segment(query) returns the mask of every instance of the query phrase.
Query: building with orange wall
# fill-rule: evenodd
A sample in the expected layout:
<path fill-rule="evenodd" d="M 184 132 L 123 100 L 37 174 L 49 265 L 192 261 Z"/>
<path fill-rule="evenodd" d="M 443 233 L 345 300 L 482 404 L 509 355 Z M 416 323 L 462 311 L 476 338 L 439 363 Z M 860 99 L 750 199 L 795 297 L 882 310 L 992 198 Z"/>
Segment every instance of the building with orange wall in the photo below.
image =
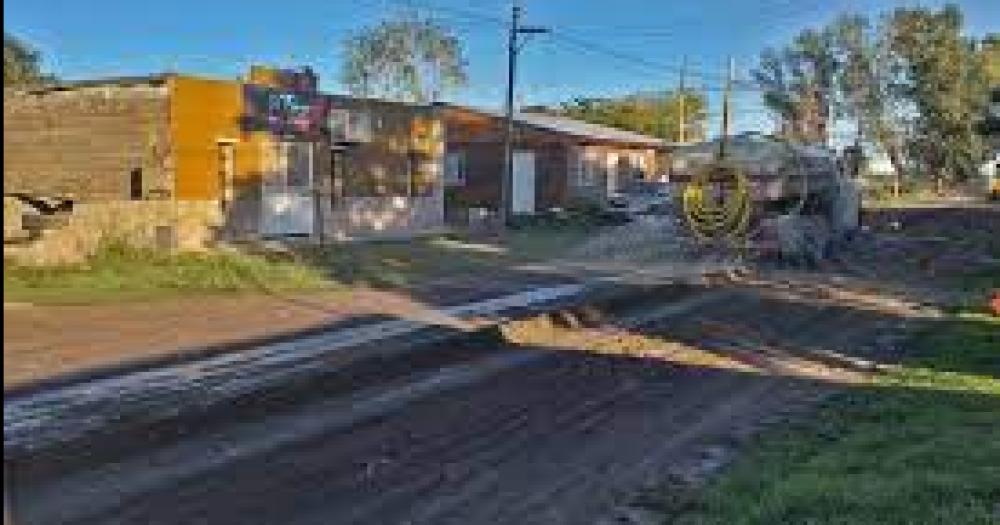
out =
<path fill-rule="evenodd" d="M 45 244 L 75 244 L 83 254 L 114 235 L 141 244 L 184 249 L 203 247 L 217 241 L 300 236 L 314 241 L 408 235 L 438 229 L 443 225 L 442 170 L 445 136 L 435 108 L 319 93 L 315 76 L 309 70 L 293 71 L 254 67 L 245 81 L 212 79 L 179 74 L 170 74 L 76 82 L 28 90 L 4 90 L 4 167 L 5 217 L 21 217 L 10 229 L 5 223 L 5 239 L 23 238 L 19 251 L 52 252 Z"/>

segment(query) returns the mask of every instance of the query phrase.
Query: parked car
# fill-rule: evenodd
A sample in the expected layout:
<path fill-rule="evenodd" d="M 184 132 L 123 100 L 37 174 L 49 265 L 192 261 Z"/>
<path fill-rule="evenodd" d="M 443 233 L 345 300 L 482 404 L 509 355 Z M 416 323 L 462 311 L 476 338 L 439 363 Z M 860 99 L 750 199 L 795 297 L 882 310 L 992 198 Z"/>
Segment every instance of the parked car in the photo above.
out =
<path fill-rule="evenodd" d="M 635 181 L 609 195 L 609 205 L 612 210 L 627 213 L 631 215 L 659 213 L 669 205 L 671 198 L 670 186 L 666 183 L 647 181 Z"/>

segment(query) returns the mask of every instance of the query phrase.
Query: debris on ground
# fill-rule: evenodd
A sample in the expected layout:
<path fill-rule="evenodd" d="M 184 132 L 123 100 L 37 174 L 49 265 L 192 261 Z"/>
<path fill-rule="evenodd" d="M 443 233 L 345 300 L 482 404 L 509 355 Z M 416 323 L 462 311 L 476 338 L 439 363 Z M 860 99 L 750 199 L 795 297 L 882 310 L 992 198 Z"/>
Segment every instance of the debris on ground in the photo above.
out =
<path fill-rule="evenodd" d="M 773 219 L 773 226 L 777 241 L 779 255 L 781 259 L 795 264 L 813 266 L 826 259 L 830 250 L 832 239 L 832 234 L 829 223 L 823 217 L 819 216 L 788 214 Z"/>
<path fill-rule="evenodd" d="M 685 225 L 673 214 L 637 215 L 631 222 L 603 230 L 572 250 L 567 255 L 568 259 L 580 261 L 620 262 L 644 263 L 667 260 L 683 260 L 692 258 L 697 252 L 696 242 L 691 236 Z"/>

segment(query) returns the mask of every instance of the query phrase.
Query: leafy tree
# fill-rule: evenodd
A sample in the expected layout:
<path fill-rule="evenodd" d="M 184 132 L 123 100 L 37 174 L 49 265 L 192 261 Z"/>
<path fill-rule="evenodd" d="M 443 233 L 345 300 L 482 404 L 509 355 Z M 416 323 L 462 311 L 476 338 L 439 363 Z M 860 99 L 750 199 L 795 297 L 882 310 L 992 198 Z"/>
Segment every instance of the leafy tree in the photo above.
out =
<path fill-rule="evenodd" d="M 764 102 L 785 121 L 785 133 L 796 140 L 826 142 L 825 128 L 835 119 L 848 119 L 856 125 L 859 139 L 879 147 L 888 155 L 896 174 L 894 187 L 897 193 L 910 166 L 921 166 L 921 173 L 935 177 L 940 186 L 945 179 L 964 179 L 971 175 L 982 152 L 982 140 L 976 133 L 987 98 L 988 86 L 996 84 L 1000 71 L 997 36 L 992 36 L 980 43 L 962 36 L 962 13 L 957 6 L 947 5 L 941 9 L 901 8 L 886 13 L 874 23 L 863 16 L 847 15 L 820 29 L 806 29 L 782 50 L 765 50 L 753 75 L 764 92 Z"/>
<path fill-rule="evenodd" d="M 885 32 L 885 24 L 872 24 L 866 17 L 857 15 L 843 15 L 828 28 L 832 35 L 837 68 L 836 81 L 837 96 L 836 101 L 837 114 L 854 121 L 858 135 L 858 141 L 866 141 L 877 146 L 886 153 L 894 169 L 894 193 L 898 196 L 905 176 L 906 156 L 905 147 L 909 120 L 913 113 L 910 105 L 900 91 L 901 71 L 898 58 L 889 47 Z"/>
<path fill-rule="evenodd" d="M 834 81 L 837 69 L 833 48 L 833 37 L 830 31 L 808 29 L 801 32 L 790 45 L 781 50 L 767 49 L 762 53 L 759 66 L 752 72 L 755 81 L 763 88 L 764 104 L 780 116 L 783 123 L 783 134 L 791 139 L 802 142 L 826 142 L 834 97 Z"/>
<path fill-rule="evenodd" d="M 981 154 L 981 145 L 974 126 L 986 101 L 987 86 L 984 69 L 976 54 L 974 44 L 962 35 L 962 13 L 956 5 L 950 4 L 936 12 L 925 9 L 898 9 L 891 14 L 889 39 L 892 50 L 901 58 L 906 80 L 902 86 L 904 93 L 913 103 L 917 111 L 914 134 L 911 144 L 913 157 L 922 163 L 941 185 L 945 179 L 964 179 L 972 176 Z"/>
<path fill-rule="evenodd" d="M 980 42 L 978 54 L 982 65 L 986 83 L 993 88 L 1000 88 L 1000 33 L 994 33 L 987 36 Z"/>
<path fill-rule="evenodd" d="M 38 51 L 22 40 L 5 31 L 3 56 L 4 60 L 4 87 L 11 87 L 32 85 L 51 80 L 51 77 L 44 75 L 41 71 L 40 63 L 41 57 Z"/>
<path fill-rule="evenodd" d="M 704 138 L 707 118 L 705 98 L 702 94 L 686 90 L 683 94 L 675 92 L 640 94 L 617 98 L 578 98 L 563 104 L 553 110 L 554 113 L 596 124 L 604 125 L 670 140 L 678 140 L 679 134 L 681 97 L 683 96 L 686 134 L 687 140 L 699 140 Z"/>
<path fill-rule="evenodd" d="M 342 68 L 342 80 L 352 93 L 361 96 L 377 96 L 399 100 L 424 103 L 438 99 L 445 90 L 465 85 L 466 79 L 466 66 L 461 43 L 448 29 L 434 21 L 414 13 L 407 13 L 393 19 L 384 21 L 349 38 L 344 42 L 345 58 Z"/>

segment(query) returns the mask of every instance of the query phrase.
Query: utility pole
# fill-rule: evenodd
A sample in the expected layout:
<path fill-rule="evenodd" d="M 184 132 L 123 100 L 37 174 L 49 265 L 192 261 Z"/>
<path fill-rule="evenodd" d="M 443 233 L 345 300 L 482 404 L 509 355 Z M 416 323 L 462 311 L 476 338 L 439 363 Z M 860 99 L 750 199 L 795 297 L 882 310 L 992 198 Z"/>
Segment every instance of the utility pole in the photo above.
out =
<path fill-rule="evenodd" d="M 730 134 L 731 116 L 731 106 L 732 86 L 735 66 L 733 58 L 729 56 L 725 88 L 723 99 L 722 124 L 722 138 L 720 142 L 720 157 L 725 157 L 725 149 L 726 143 Z"/>
<path fill-rule="evenodd" d="M 679 99 L 678 132 L 678 142 L 682 144 L 686 142 L 686 104 L 685 81 L 687 62 L 687 56 L 685 55 L 682 60 L 682 63 L 680 71 L 678 94 Z"/>
<path fill-rule="evenodd" d="M 503 226 L 507 225 L 512 211 L 511 206 L 511 193 L 513 178 L 513 146 L 514 124 L 514 90 L 515 86 L 517 57 L 522 44 L 518 42 L 518 36 L 522 34 L 529 35 L 549 32 L 546 28 L 524 26 L 520 24 L 522 9 L 518 0 L 512 0 L 512 16 L 508 42 L 508 73 L 505 108 L 506 114 L 506 125 L 504 141 L 504 168 L 501 183 L 501 192 L 500 215 Z"/>

